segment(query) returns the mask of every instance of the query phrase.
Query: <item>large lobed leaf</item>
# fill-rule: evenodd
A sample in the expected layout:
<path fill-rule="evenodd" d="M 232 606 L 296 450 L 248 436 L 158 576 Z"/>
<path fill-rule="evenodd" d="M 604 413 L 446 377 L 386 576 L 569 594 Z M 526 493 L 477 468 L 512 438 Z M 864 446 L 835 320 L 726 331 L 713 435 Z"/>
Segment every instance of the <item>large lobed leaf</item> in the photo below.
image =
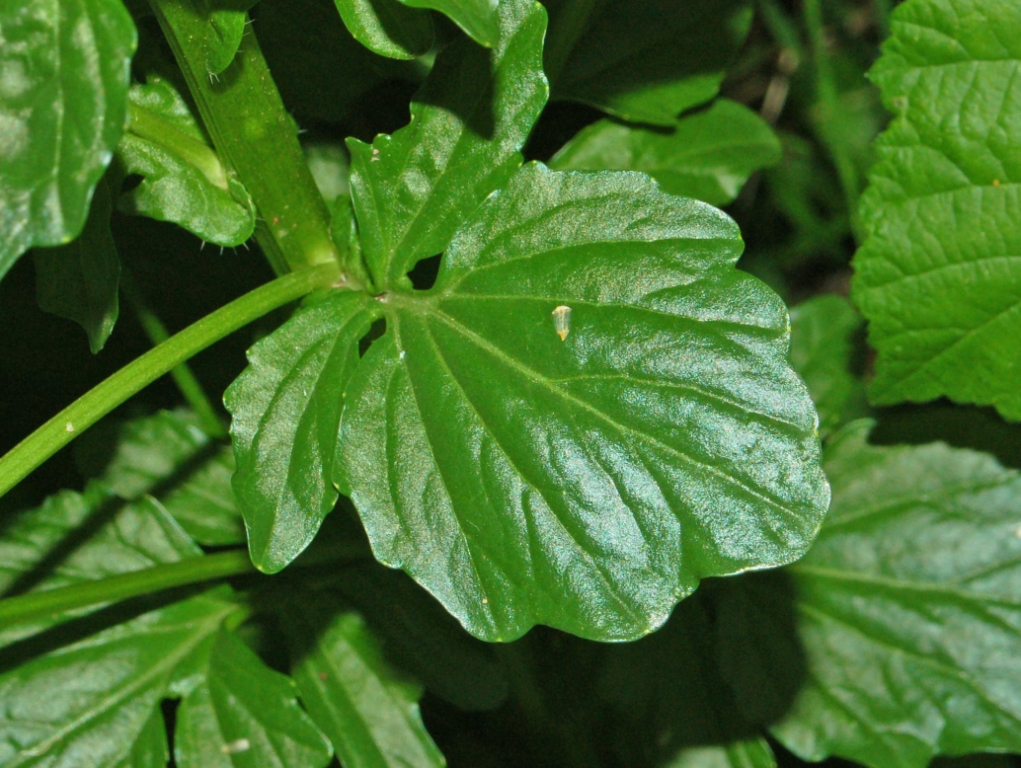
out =
<path fill-rule="evenodd" d="M 827 449 L 826 468 L 833 485 L 833 507 L 815 545 L 806 557 L 788 570 L 797 590 L 798 650 L 777 640 L 783 635 L 774 622 L 784 611 L 782 592 L 769 582 L 751 583 L 747 598 L 723 611 L 723 634 L 730 638 L 771 638 L 728 643 L 739 650 L 724 662 L 726 673 L 746 694 L 740 700 L 755 701 L 746 691 L 757 689 L 768 698 L 797 667 L 805 669 L 802 686 L 771 733 L 803 759 L 817 761 L 833 754 L 879 768 L 923 768 L 935 754 L 963 754 L 982 750 L 1015 752 L 1021 749 L 1021 696 L 1016 681 L 1021 678 L 1021 473 L 1001 467 L 991 456 L 938 443 L 923 446 L 871 447 L 866 442 L 872 423 L 860 420 L 844 429 Z"/>
<path fill-rule="evenodd" d="M 854 298 L 870 323 L 870 341 L 877 350 L 876 377 L 869 391 L 874 402 L 923 401 L 945 396 L 958 401 L 994 405 L 1007 418 L 1021 419 L 1021 390 L 1017 386 L 1021 332 L 1021 210 L 1016 189 L 1021 177 L 1021 84 L 1016 74 L 1021 63 L 1021 7 L 1017 3 L 974 0 L 910 0 L 898 8 L 892 19 L 892 34 L 871 74 L 896 118 L 875 145 L 878 161 L 870 174 L 871 186 L 862 199 L 861 217 L 868 237 L 855 258 Z"/>
<path fill-rule="evenodd" d="M 93 189 L 108 165 L 125 123 L 130 62 L 136 46 L 136 32 L 130 16 L 120 0 L 31 0 L 0 5 L 0 138 L 0 278 L 24 251 L 33 245 L 54 246 L 67 243 L 79 234 L 86 220 Z"/>

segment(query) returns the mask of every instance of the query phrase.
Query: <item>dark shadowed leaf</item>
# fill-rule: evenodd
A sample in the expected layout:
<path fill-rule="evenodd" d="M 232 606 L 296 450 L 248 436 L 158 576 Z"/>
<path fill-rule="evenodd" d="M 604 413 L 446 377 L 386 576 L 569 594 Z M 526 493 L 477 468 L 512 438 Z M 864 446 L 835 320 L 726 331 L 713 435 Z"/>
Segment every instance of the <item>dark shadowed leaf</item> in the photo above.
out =
<path fill-rule="evenodd" d="M 1021 388 L 1017 387 L 1021 341 L 1021 228 L 1017 192 L 1021 176 L 1021 39 L 1021 4 L 976 0 L 918 0 L 900 5 L 892 19 L 892 34 L 871 74 L 895 119 L 876 144 L 877 159 L 860 211 L 867 238 L 856 256 L 853 297 L 869 322 L 870 343 L 877 349 L 876 376 L 869 390 L 873 402 L 928 401 L 944 395 L 956 401 L 995 406 L 1007 419 L 1021 419 Z"/>
<path fill-rule="evenodd" d="M 79 323 L 88 335 L 90 348 L 95 355 L 103 348 L 117 321 L 119 310 L 118 296 L 120 275 L 120 262 L 110 229 L 111 202 L 109 189 L 105 180 L 101 180 L 95 190 L 88 218 L 80 236 L 67 245 L 48 249 L 35 249 L 34 254 L 37 300 L 40 306 L 44 310 Z"/>
<path fill-rule="evenodd" d="M 653 129 L 634 126 L 610 120 L 601 120 L 586 128 L 565 145 L 549 163 L 556 170 L 631 170 L 645 172 L 656 178 L 664 190 L 672 194 L 692 197 L 716 205 L 732 202 L 749 176 L 756 170 L 775 164 L 781 157 L 780 143 L 770 127 L 756 114 L 740 104 L 720 99 L 707 110 L 682 118 L 671 128 Z"/>

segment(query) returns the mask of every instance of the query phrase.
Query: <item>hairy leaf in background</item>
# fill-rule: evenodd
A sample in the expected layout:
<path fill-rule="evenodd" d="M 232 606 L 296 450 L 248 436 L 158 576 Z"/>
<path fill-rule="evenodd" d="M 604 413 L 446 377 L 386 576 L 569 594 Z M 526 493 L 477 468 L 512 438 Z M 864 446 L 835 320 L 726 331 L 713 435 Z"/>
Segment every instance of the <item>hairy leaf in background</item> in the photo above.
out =
<path fill-rule="evenodd" d="M 1021 389 L 1017 385 L 1021 362 L 1021 209 L 1018 197 L 1021 161 L 1021 9 L 1017 3 L 976 0 L 911 0 L 898 7 L 892 19 L 892 34 L 871 74 L 896 119 L 876 143 L 877 162 L 870 175 L 871 186 L 861 200 L 861 219 L 868 236 L 855 258 L 854 299 L 869 322 L 870 341 L 878 352 L 875 379 L 869 390 L 873 402 L 927 401 L 944 395 L 960 402 L 994 405 L 1006 418 L 1021 419 Z"/>
<path fill-rule="evenodd" d="M 80 323 L 87 334 L 91 351 L 95 354 L 103 348 L 113 329 L 119 314 L 119 286 L 121 266 L 110 228 L 111 203 L 109 187 L 104 178 L 96 187 L 87 220 L 81 235 L 67 245 L 51 249 L 35 249 L 34 256 L 37 280 L 36 285 L 37 299 L 41 309 Z"/>
<path fill-rule="evenodd" d="M 131 116 L 127 131 L 116 148 L 124 173 L 140 175 L 142 182 L 121 195 L 118 206 L 122 212 L 176 223 L 206 241 L 226 247 L 239 246 L 251 237 L 255 226 L 255 211 L 247 192 L 237 180 L 228 174 L 209 143 L 187 104 L 171 83 L 157 75 L 151 75 L 146 83 L 133 85 L 130 90 Z"/>
<path fill-rule="evenodd" d="M 957 755 L 980 751 L 1018 751 L 1021 747 L 1021 697 L 1016 682 L 1021 676 L 1021 473 L 1003 468 L 991 456 L 940 444 L 879 448 L 866 445 L 872 422 L 861 421 L 844 428 L 826 452 L 826 470 L 833 484 L 833 506 L 814 546 L 804 559 L 785 571 L 794 581 L 799 639 L 809 673 L 791 708 L 770 728 L 774 736 L 803 759 L 817 761 L 834 754 L 877 768 L 922 768 L 937 754 Z M 724 608 L 721 635 L 730 652 L 723 665 L 741 700 L 751 709 L 767 701 L 789 667 L 790 646 L 779 644 L 773 621 L 781 607 L 770 579 L 751 580 L 745 597 Z"/>
<path fill-rule="evenodd" d="M 664 190 L 672 194 L 692 197 L 718 206 L 732 202 L 753 171 L 778 163 L 781 155 L 780 143 L 773 131 L 758 115 L 736 102 L 721 99 L 706 110 L 678 120 L 672 128 L 665 126 L 658 129 L 634 126 L 610 120 L 601 120 L 586 128 L 565 145 L 550 161 L 550 167 L 556 170 L 601 170 L 606 169 L 642 171 L 656 178 Z"/>
<path fill-rule="evenodd" d="M 0 142 L 0 264 L 1 278 L 28 247 L 63 245 L 78 235 L 85 223 L 93 190 L 108 165 L 125 123 L 130 62 L 137 42 L 134 24 L 120 0 L 31 0 L 0 5 Z"/>
<path fill-rule="evenodd" d="M 335 480 L 355 502 L 379 561 L 405 570 L 437 597 L 474 635 L 491 640 L 511 640 L 539 622 L 599 640 L 634 638 L 654 630 L 701 578 L 791 562 L 807 550 L 829 501 L 820 467 L 816 417 L 806 390 L 787 364 L 788 319 L 781 301 L 761 283 L 733 268 L 742 245 L 734 222 L 706 204 L 666 195 L 646 175 L 558 173 L 530 164 L 465 222 L 444 256 L 436 285 L 426 293 L 394 289 L 381 300 L 388 332 L 370 347 L 346 389 Z M 569 334 L 558 337 L 550 313 L 561 304 L 572 309 Z"/>

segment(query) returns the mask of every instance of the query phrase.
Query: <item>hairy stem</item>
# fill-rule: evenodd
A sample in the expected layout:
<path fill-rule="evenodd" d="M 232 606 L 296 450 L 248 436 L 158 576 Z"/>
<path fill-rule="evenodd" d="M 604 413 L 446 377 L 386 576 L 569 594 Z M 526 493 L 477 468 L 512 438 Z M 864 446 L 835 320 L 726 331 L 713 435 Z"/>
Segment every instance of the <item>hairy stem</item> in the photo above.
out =
<path fill-rule="evenodd" d="M 47 459 L 106 414 L 148 385 L 207 347 L 254 320 L 319 288 L 323 288 L 338 279 L 338 267 L 332 263 L 285 275 L 244 295 L 188 327 L 135 360 L 99 384 L 37 429 L 0 459 L 0 496 L 4 495 L 19 482 Z"/>
<path fill-rule="evenodd" d="M 180 67 L 221 161 L 236 175 L 252 197 L 260 218 L 255 236 L 277 274 L 325 263 L 338 263 L 338 255 L 329 233 L 329 214 L 308 167 L 297 137 L 297 127 L 285 108 L 251 28 L 247 29 L 233 62 L 221 75 L 211 76 L 207 73 L 205 44 L 209 31 L 209 21 L 192 0 L 149 0 Z"/>

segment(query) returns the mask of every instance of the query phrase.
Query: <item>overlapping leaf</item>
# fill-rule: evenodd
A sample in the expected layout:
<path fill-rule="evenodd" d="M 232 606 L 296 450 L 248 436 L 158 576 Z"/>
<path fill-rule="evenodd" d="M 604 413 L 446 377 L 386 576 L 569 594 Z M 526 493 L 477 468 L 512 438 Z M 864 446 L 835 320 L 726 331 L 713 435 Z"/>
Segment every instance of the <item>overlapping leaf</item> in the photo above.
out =
<path fill-rule="evenodd" d="M 855 258 L 854 299 L 870 323 L 870 341 L 877 350 L 876 377 L 869 390 L 874 402 L 923 401 L 945 396 L 958 401 L 994 405 L 1006 418 L 1021 419 L 1021 390 L 1017 385 L 1021 331 L 1021 230 L 1017 189 L 1021 175 L 1021 85 L 1016 74 L 1021 62 L 1021 6 L 1007 2 L 988 3 L 977 0 L 912 0 L 899 7 L 892 20 L 892 35 L 871 74 L 896 118 L 876 143 L 877 162 L 870 175 L 871 186 L 862 199 L 861 218 L 868 236 Z"/>
<path fill-rule="evenodd" d="M 383 303 L 389 331 L 371 346 L 347 388 L 335 478 L 356 503 L 378 560 L 410 572 L 478 637 L 508 640 L 541 621 L 587 637 L 628 639 L 654 630 L 702 577 L 791 562 L 808 547 L 827 505 L 828 490 L 819 468 L 814 411 L 802 384 L 786 364 L 787 318 L 782 302 L 763 285 L 732 268 L 742 246 L 734 223 L 712 207 L 663 194 L 649 178 L 638 174 L 559 174 L 531 164 L 479 209 L 447 249 L 436 285 L 427 293 L 390 292 Z M 561 341 L 550 315 L 560 305 L 571 308 L 569 335 Z"/>
<path fill-rule="evenodd" d="M 711 99 L 717 92 L 726 68 L 743 41 L 752 18 L 748 0 L 689 0 L 680 4 L 674 0 L 610 0 L 590 4 L 589 14 L 580 19 L 576 11 L 584 5 L 566 0 L 547 0 L 551 20 L 546 62 L 554 69 L 552 98 L 582 101 L 628 121 L 671 126 L 682 111 Z"/>
<path fill-rule="evenodd" d="M 352 153 L 351 186 L 367 267 L 380 291 L 398 282 L 417 261 L 443 251 L 462 220 L 489 194 L 503 185 L 521 164 L 520 149 L 546 101 L 548 90 L 541 68 L 541 47 L 546 15 L 538 3 L 516 0 L 500 3 L 500 40 L 491 52 L 466 39 L 457 41 L 439 55 L 428 80 L 412 106 L 412 122 L 392 136 L 380 135 L 371 146 L 352 139 L 348 141 Z"/>
<path fill-rule="evenodd" d="M 316 611 L 297 603 L 285 607 L 287 628 L 295 658 L 291 671 L 310 714 L 331 739 L 339 759 L 349 768 L 439 768 L 447 763 L 422 724 L 418 706 L 422 691 L 420 686 L 400 676 L 385 661 L 380 645 L 360 615 L 324 595 L 318 595 Z"/>
<path fill-rule="evenodd" d="M 443 13 L 449 17 L 480 45 L 488 47 L 497 47 L 501 39 L 500 0 L 399 0 L 406 6 L 417 8 L 429 8 Z"/>
<path fill-rule="evenodd" d="M 609 120 L 601 120 L 586 128 L 565 145 L 549 163 L 555 170 L 591 170 L 612 169 L 641 171 L 652 175 L 668 193 L 692 197 L 718 206 L 732 202 L 749 176 L 756 170 L 776 163 L 780 158 L 780 144 L 775 134 L 762 119 L 742 105 L 722 99 L 706 110 L 681 119 L 673 127 L 656 130 Z"/>
<path fill-rule="evenodd" d="M 55 246 L 70 242 L 84 227 L 93 190 L 109 163 L 125 122 L 130 63 L 136 44 L 136 32 L 129 14 L 120 0 L 33 0 L 4 4 L 0 10 L 0 137 L 0 270 L 1 278 L 24 251 L 32 246 Z"/>
<path fill-rule="evenodd" d="M 247 192 L 237 180 L 227 174 L 184 100 L 169 82 L 157 76 L 151 76 L 146 84 L 137 84 L 131 87 L 131 121 L 116 150 L 126 173 L 141 175 L 141 183 L 121 196 L 118 208 L 124 212 L 176 223 L 204 240 L 223 246 L 238 246 L 254 233 L 255 211 Z"/>
<path fill-rule="evenodd" d="M 866 445 L 871 422 L 857 422 L 841 432 L 827 451 L 826 469 L 834 488 L 833 507 L 811 552 L 788 571 L 797 589 L 798 634 L 807 673 L 800 692 L 771 732 L 786 746 L 808 761 L 837 755 L 879 768 L 921 768 L 936 754 L 1021 750 L 1021 697 L 1016 682 L 1021 676 L 1021 473 L 1003 468 L 991 456 L 938 444 L 881 448 Z M 748 673 L 763 678 L 758 690 L 766 696 L 789 674 L 791 646 L 755 639 L 753 652 L 739 638 L 778 637 L 773 621 L 782 611 L 780 592 L 767 584 L 754 584 L 747 599 L 725 613 L 723 632 L 740 651 L 723 665 L 747 693 Z"/>
<path fill-rule="evenodd" d="M 37 249 L 34 253 L 37 299 L 40 306 L 44 310 L 78 322 L 86 332 L 92 352 L 97 353 L 103 348 L 117 320 L 119 312 L 119 300 L 120 262 L 110 228 L 111 201 L 109 188 L 104 178 L 96 187 L 87 221 L 80 236 L 67 245 L 49 249 Z"/>
<path fill-rule="evenodd" d="M 336 0 L 337 8 L 348 29 L 357 40 L 374 52 L 382 56 L 399 59 L 411 59 L 428 51 L 433 41 L 432 21 L 428 12 L 411 8 L 397 0 Z"/>

